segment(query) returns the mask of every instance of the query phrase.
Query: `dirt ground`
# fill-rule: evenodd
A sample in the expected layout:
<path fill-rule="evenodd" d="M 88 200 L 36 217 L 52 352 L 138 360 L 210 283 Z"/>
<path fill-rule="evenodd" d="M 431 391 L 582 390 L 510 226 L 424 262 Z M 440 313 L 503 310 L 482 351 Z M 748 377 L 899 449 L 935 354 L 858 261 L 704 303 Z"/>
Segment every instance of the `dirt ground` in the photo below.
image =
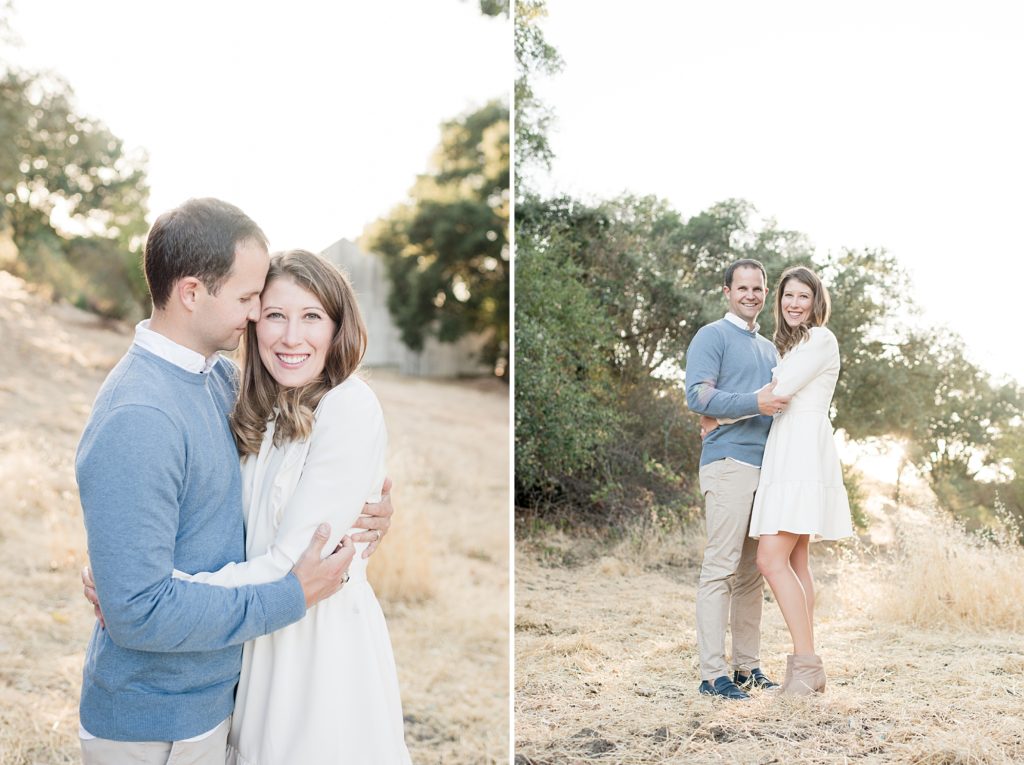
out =
<path fill-rule="evenodd" d="M 407 740 L 415 763 L 494 763 L 508 761 L 508 396 L 506 387 L 496 381 L 442 382 L 406 378 L 391 372 L 370 369 L 366 377 L 382 401 L 390 433 L 389 472 L 395 482 L 395 527 L 369 569 L 387 614 L 402 690 Z M 94 620 L 81 595 L 78 572 L 85 559 L 85 541 L 73 472 L 74 450 L 97 389 L 110 368 L 131 342 L 131 328 L 104 324 L 91 315 L 39 299 L 8 273 L 0 271 L 0 538 L 0 582 L 3 586 L 0 627 L 0 763 L 7 765 L 79 762 L 77 706 L 84 649 Z"/>
<path fill-rule="evenodd" d="M 537 530 L 524 539 L 517 531 L 515 629 L 515 748 L 517 765 L 553 765 L 557 763 L 932 763 L 1018 763 L 1024 761 L 1024 575 L 1024 551 L 1017 544 L 981 544 L 947 521 L 921 494 L 898 507 L 891 501 L 893 486 L 872 485 L 868 503 L 877 537 L 893 540 L 888 546 L 865 540 L 812 546 L 817 584 L 816 642 L 830 679 L 825 696 L 795 699 L 762 692 L 742 703 L 700 696 L 693 609 L 704 535 L 697 529 L 658 539 L 634 539 L 614 547 Z M 766 588 L 762 627 L 762 666 L 770 676 L 781 680 L 791 646 L 781 614 Z"/>

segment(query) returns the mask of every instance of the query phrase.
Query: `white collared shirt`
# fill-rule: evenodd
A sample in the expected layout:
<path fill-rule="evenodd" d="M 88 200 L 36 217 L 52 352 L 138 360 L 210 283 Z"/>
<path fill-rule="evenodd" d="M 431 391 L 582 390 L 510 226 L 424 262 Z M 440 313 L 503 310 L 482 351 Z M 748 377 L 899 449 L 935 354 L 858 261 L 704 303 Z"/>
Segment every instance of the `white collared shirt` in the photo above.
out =
<path fill-rule="evenodd" d="M 754 323 L 753 328 L 750 327 L 747 322 L 735 314 L 730 311 L 725 314 L 724 319 L 746 331 L 758 332 L 760 328 L 759 323 Z"/>
<path fill-rule="evenodd" d="M 134 344 L 175 365 L 187 371 L 197 374 L 207 374 L 217 362 L 220 357 L 218 352 L 205 359 L 201 354 L 174 341 L 164 335 L 149 328 L 150 320 L 146 319 L 136 325 Z"/>
<path fill-rule="evenodd" d="M 134 344 L 187 371 L 198 374 L 208 374 L 221 356 L 217 353 L 205 359 L 200 353 L 188 348 L 149 328 L 150 319 L 146 319 L 136 325 Z M 186 742 L 197 742 L 210 736 L 218 730 L 223 722 L 209 731 L 192 738 L 182 740 Z M 80 724 L 79 739 L 90 740 L 96 738 Z"/>

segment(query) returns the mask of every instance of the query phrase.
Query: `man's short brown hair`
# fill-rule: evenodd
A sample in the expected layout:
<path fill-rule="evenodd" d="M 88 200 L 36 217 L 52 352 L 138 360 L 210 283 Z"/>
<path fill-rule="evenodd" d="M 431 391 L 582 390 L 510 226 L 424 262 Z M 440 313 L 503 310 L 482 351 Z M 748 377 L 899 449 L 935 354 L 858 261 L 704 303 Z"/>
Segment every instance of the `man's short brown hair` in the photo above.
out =
<path fill-rule="evenodd" d="M 234 263 L 236 244 L 247 239 L 255 239 L 268 249 L 268 243 L 265 235 L 256 223 L 235 206 L 214 198 L 189 199 L 180 206 L 159 216 L 148 234 L 144 257 L 145 274 L 155 308 L 163 308 L 169 300 L 174 284 L 180 279 L 191 276 L 199 279 L 211 294 L 215 294 L 231 273 Z"/>

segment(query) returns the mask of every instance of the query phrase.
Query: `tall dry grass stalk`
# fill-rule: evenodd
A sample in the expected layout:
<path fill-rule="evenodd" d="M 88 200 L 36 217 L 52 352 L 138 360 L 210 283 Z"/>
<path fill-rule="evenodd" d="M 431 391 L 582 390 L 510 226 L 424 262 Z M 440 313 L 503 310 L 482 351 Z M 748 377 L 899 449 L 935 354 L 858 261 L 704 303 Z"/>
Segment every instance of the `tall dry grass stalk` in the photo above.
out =
<path fill-rule="evenodd" d="M 1007 533 L 997 533 L 987 538 L 970 533 L 935 507 L 911 515 L 918 521 L 901 524 L 897 539 L 898 551 L 882 587 L 877 605 L 878 616 L 889 621 L 924 627 L 1010 630 L 1024 632 L 1024 548 Z"/>
<path fill-rule="evenodd" d="M 433 547 L 432 536 L 425 509 L 430 497 L 429 487 L 424 487 L 422 480 L 417 481 L 402 464 L 392 467 L 392 474 L 405 489 L 396 490 L 393 500 L 398 508 L 385 541 L 370 559 L 367 574 L 377 596 L 388 604 L 401 603 L 411 604 L 422 603 L 434 595 L 436 587 L 432 573 Z"/>

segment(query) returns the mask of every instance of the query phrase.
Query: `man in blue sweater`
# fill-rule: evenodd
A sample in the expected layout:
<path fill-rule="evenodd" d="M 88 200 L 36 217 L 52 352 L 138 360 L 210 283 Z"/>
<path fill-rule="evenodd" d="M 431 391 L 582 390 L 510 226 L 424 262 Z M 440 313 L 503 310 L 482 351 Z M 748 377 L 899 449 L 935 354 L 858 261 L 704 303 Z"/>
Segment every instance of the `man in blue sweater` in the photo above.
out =
<path fill-rule="evenodd" d="M 759 334 L 756 319 L 767 298 L 766 272 L 760 262 L 745 258 L 731 264 L 726 270 L 723 289 L 729 309 L 724 318 L 700 328 L 687 350 L 685 379 L 688 408 L 707 417 L 740 420 L 728 427 L 715 429 L 704 439 L 700 463 L 700 487 L 705 500 L 707 538 L 696 598 L 697 634 L 701 679 L 699 692 L 734 699 L 749 698 L 744 688 L 758 687 L 764 689 L 776 687 L 759 668 L 759 652 L 763 581 L 756 564 L 757 542 L 747 536 L 754 495 L 772 416 L 784 410 L 790 398 L 774 396 L 771 378 L 778 359 L 774 345 Z M 731 628 L 733 677 L 729 676 L 725 652 L 726 626 Z"/>
<path fill-rule="evenodd" d="M 154 305 L 152 318 L 139 324 L 134 343 L 103 383 L 79 445 L 76 467 L 93 574 L 105 624 L 97 622 L 86 653 L 80 711 L 83 762 L 93 764 L 185 762 L 222 765 L 244 642 L 300 620 L 307 608 L 341 588 L 355 551 L 350 539 L 321 561 L 329 529 L 322 524 L 289 575 L 270 583 L 227 589 L 173 578 L 173 571 L 213 571 L 245 557 L 241 476 L 237 453 L 228 420 L 237 392 L 237 368 L 218 352 L 236 348 L 248 322 L 257 319 L 269 258 L 266 238 L 257 225 L 236 207 L 214 199 L 196 199 L 159 217 L 148 235 L 144 266 Z M 378 541 L 390 522 L 391 505 L 363 510 L 377 514 L 362 541 Z"/>

